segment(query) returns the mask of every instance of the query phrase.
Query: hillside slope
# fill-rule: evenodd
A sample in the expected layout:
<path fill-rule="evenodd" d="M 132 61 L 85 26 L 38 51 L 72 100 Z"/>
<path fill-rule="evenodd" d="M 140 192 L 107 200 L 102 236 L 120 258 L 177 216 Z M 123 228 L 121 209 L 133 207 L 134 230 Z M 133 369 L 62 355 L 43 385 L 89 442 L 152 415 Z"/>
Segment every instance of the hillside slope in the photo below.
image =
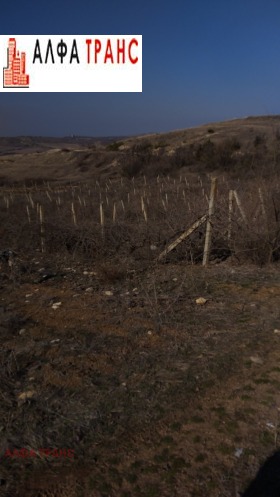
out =
<path fill-rule="evenodd" d="M 174 174 L 183 171 L 212 173 L 217 170 L 241 175 L 250 168 L 252 174 L 265 167 L 265 174 L 273 174 L 280 163 L 280 116 L 265 116 L 261 117 L 251 117 L 223 122 L 207 124 L 197 127 L 158 134 L 152 134 L 127 138 L 53 138 L 31 137 L 0 138 L 0 180 L 2 185 L 7 183 L 48 181 L 71 182 L 87 181 L 102 176 L 111 177 L 123 175 L 131 177 L 141 174 L 153 175 Z M 268 163 L 272 168 L 267 168 Z"/>

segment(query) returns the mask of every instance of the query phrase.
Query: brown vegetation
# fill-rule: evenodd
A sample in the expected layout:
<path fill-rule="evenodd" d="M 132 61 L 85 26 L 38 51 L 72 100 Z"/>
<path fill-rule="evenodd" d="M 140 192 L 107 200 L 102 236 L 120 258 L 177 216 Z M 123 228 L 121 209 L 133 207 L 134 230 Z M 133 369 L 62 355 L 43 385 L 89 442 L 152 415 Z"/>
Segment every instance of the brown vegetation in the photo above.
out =
<path fill-rule="evenodd" d="M 0 157 L 3 184 L 0 191 L 1 259 L 0 285 L 2 292 L 0 311 L 1 352 L 0 495 L 12 497 L 205 497 L 231 496 L 245 488 L 262 458 L 268 455 L 279 442 L 279 320 L 280 196 L 278 119 L 262 118 L 211 125 L 168 135 L 154 135 L 102 144 L 76 150 L 67 142 L 58 150 L 26 155 L 21 152 Z M 203 225 L 159 262 L 157 258 L 167 245 L 207 212 L 211 175 L 218 176 L 218 189 L 212 225 L 211 264 L 206 268 L 201 267 L 206 229 Z M 72 449 L 76 455 L 73 460 L 48 457 L 10 458 L 6 452 L 25 448 L 40 453 L 40 448 Z"/>

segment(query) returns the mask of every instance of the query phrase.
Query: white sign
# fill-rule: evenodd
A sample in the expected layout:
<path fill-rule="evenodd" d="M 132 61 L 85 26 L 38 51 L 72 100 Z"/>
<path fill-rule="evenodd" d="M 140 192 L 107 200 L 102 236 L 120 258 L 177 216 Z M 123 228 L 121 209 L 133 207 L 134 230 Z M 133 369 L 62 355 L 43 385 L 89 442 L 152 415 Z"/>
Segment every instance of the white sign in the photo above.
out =
<path fill-rule="evenodd" d="M 0 35 L 0 92 L 142 92 L 142 35 L 137 35 Z"/>

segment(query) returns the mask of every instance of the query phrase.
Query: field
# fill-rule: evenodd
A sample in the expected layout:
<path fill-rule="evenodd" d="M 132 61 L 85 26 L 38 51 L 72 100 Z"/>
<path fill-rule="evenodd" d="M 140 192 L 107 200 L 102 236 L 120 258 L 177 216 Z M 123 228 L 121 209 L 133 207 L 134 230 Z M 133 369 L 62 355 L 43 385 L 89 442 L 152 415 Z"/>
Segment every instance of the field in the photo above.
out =
<path fill-rule="evenodd" d="M 0 162 L 1 271 L 0 276 L 1 295 L 0 314 L 1 347 L 0 496 L 15 497 L 231 497 L 243 490 L 263 459 L 279 445 L 280 371 L 279 362 L 280 318 L 280 247 L 279 118 L 252 118 L 164 135 L 94 142 L 23 140 L 2 139 Z M 208 211 L 210 186 L 212 176 L 217 177 L 217 193 L 214 213 L 211 219 L 212 241 L 209 265 L 202 266 L 205 236 L 204 223 L 172 251 L 160 258 L 164 250 Z"/>

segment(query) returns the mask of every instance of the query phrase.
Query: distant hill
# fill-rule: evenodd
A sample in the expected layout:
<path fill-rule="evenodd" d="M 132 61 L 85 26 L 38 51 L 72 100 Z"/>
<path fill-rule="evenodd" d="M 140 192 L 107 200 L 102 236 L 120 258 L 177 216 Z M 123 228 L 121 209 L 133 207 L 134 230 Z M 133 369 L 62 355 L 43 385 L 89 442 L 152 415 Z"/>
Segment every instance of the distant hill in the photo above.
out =
<path fill-rule="evenodd" d="M 67 147 L 71 148 L 80 147 L 86 148 L 96 146 L 105 145 L 113 142 L 117 140 L 121 140 L 125 138 L 121 136 L 91 137 L 77 136 L 58 137 L 24 136 L 10 137 L 0 137 L 0 156 L 9 153 L 23 153 L 26 151 L 42 151 L 53 148 L 63 148 Z"/>
<path fill-rule="evenodd" d="M 0 180 L 2 184 L 26 181 L 45 181 L 74 182 L 88 180 L 102 176 L 109 177 L 124 175 L 130 177 L 141 174 L 154 175 L 193 172 L 206 173 L 221 172 L 241 175 L 246 173 L 254 174 L 262 169 L 265 174 L 272 174 L 280 166 L 280 115 L 270 116 L 249 117 L 222 122 L 210 123 L 201 126 L 164 133 L 155 133 L 132 137 L 82 137 L 76 136 L 59 138 L 55 137 L 0 137 Z"/>

